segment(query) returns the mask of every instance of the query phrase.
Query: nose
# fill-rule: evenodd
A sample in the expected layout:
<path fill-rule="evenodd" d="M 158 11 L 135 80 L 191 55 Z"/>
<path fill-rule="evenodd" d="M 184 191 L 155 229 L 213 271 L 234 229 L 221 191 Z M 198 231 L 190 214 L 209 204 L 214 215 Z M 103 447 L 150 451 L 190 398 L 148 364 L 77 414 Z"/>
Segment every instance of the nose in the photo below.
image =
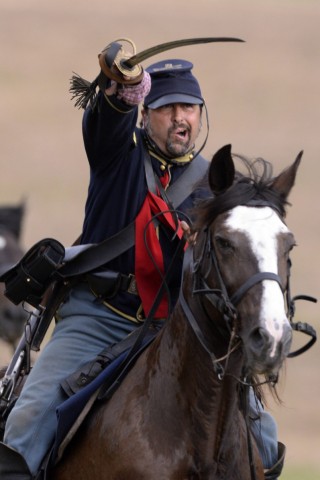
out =
<path fill-rule="evenodd" d="M 178 104 L 173 104 L 172 113 L 173 119 L 177 122 L 178 122 L 182 119 L 183 115 L 183 109 L 182 105 Z"/>
<path fill-rule="evenodd" d="M 265 328 L 261 327 L 257 327 L 250 333 L 249 337 L 249 341 L 250 349 L 255 356 L 261 355 L 262 352 L 266 352 L 271 349 L 273 343 L 273 339 L 270 334 Z"/>
<path fill-rule="evenodd" d="M 292 336 L 292 330 L 290 325 L 284 325 L 282 335 L 280 339 L 276 340 L 273 335 L 271 335 L 269 331 L 263 327 L 257 327 L 253 329 L 249 336 L 249 347 L 251 351 L 254 356 L 262 358 L 267 355 L 276 359 L 279 355 L 282 359 L 283 358 L 288 355 L 291 344 Z"/>
<path fill-rule="evenodd" d="M 257 327 L 250 333 L 249 340 L 250 349 L 251 349 L 253 354 L 258 355 L 271 349 L 273 341 L 273 339 L 269 333 L 265 328 L 261 327 Z"/>

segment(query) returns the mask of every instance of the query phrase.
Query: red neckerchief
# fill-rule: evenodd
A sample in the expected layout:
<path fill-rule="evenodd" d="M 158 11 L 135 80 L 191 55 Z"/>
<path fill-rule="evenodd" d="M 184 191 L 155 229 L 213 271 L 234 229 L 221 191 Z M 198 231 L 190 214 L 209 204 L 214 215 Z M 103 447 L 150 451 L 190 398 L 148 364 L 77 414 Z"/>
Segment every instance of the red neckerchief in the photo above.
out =
<path fill-rule="evenodd" d="M 148 315 L 161 285 L 165 274 L 163 256 L 157 232 L 152 220 L 153 215 L 164 212 L 162 215 L 157 215 L 157 219 L 165 225 L 170 227 L 174 233 L 177 229 L 172 213 L 168 212 L 169 208 L 165 201 L 158 196 L 149 191 L 135 222 L 135 272 L 137 287 L 145 315 Z M 169 305 L 167 296 L 164 295 L 155 313 L 154 318 L 167 318 Z M 164 176 L 160 179 L 163 186 L 166 186 L 169 180 L 169 175 L 167 171 Z M 178 237 L 181 238 L 183 234 L 180 225 L 177 232 Z M 152 259 L 149 256 L 151 251 Z M 157 267 L 155 267 L 154 262 L 156 263 Z M 147 243 L 148 249 L 145 243 Z"/>

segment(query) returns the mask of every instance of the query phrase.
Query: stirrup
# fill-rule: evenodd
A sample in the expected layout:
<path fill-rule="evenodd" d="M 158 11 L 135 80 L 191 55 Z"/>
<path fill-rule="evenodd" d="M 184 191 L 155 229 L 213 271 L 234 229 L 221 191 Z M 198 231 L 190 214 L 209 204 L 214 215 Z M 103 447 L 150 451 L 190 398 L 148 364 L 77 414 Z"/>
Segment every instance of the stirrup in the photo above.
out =
<path fill-rule="evenodd" d="M 285 457 L 286 451 L 286 447 L 283 443 L 279 442 L 278 443 L 278 459 L 276 463 L 269 469 L 264 470 L 265 480 L 276 480 L 279 478 L 283 468 L 284 464 Z"/>

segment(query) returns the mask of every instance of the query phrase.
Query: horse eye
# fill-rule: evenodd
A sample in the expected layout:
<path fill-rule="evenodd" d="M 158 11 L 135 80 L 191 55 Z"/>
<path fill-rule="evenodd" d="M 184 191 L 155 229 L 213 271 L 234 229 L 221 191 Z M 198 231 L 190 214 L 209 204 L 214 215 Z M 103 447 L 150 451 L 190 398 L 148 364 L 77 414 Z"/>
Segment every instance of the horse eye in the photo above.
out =
<path fill-rule="evenodd" d="M 292 251 L 294 248 L 295 247 L 297 246 L 296 242 L 293 240 L 287 247 L 287 254 L 289 255 Z"/>
<path fill-rule="evenodd" d="M 230 241 L 225 238 L 220 236 L 216 236 L 215 239 L 216 243 L 218 247 L 224 250 L 232 250 L 233 248 L 232 243 L 231 245 Z"/>
<path fill-rule="evenodd" d="M 291 252 L 294 248 L 295 247 L 298 245 L 296 243 L 292 243 L 294 244 L 291 244 L 289 248 L 289 252 Z"/>

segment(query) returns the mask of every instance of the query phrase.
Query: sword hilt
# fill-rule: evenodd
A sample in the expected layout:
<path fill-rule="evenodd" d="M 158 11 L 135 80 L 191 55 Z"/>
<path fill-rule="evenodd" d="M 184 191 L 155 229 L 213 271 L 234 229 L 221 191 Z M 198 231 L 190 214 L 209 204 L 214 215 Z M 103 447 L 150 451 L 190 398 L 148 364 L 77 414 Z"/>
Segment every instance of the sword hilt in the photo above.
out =
<path fill-rule="evenodd" d="M 136 54 L 136 48 L 134 42 L 126 38 L 119 39 L 106 46 L 98 56 L 101 69 L 104 74 L 110 79 L 122 84 L 127 84 L 127 85 L 139 83 L 143 77 L 143 67 L 139 64 L 129 66 L 126 61 Z M 126 42 L 131 46 L 132 52 L 125 50 L 123 45 L 118 42 Z"/>

